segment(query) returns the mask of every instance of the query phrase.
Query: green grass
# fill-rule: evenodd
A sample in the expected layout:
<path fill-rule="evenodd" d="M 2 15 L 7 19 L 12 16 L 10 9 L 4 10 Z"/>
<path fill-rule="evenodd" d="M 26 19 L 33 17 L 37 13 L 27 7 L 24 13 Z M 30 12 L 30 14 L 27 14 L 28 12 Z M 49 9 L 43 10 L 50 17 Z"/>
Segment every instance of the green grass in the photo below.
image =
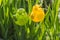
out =
<path fill-rule="evenodd" d="M 22 8 L 25 9 L 25 11 L 23 10 L 19 12 L 19 13 L 21 12 L 22 14 L 19 14 L 19 15 L 22 15 L 22 14 L 25 16 L 26 16 L 26 14 L 28 15 L 29 14 L 31 13 L 33 5 L 38 4 L 39 3 L 39 5 L 41 5 L 43 7 L 43 2 L 42 3 L 41 2 L 39 3 L 39 1 L 41 1 L 41 0 L 0 0 L 0 38 L 4 40 L 60 40 L 60 23 L 59 23 L 58 14 L 59 12 L 58 12 L 59 11 L 58 9 L 59 9 L 60 0 L 53 0 L 53 2 L 52 2 L 52 9 L 50 8 L 50 5 L 48 6 L 48 8 L 43 8 L 43 9 L 47 9 L 46 13 L 45 13 L 45 18 L 43 22 L 35 23 L 29 18 L 27 16 L 26 18 L 25 17 L 24 18 L 22 16 L 18 16 L 16 17 L 17 14 L 18 14 L 17 12 L 18 9 Z M 21 21 L 25 21 L 26 22 L 26 19 L 28 19 L 28 22 L 25 24 L 21 26 L 21 25 L 18 24 L 22 24 L 20 23 Z M 15 21 L 18 21 L 18 23 L 15 22 Z M 23 14 L 24 13 L 26 12 L 26 14 Z M 24 23 L 24 22 L 21 22 Z M 21 19 L 20 19 L 21 18 Z M 23 18 L 23 19 L 22 19 Z M 25 19 L 24 18 L 25 18 Z M 21 20 L 22 19 L 22 20 Z"/>

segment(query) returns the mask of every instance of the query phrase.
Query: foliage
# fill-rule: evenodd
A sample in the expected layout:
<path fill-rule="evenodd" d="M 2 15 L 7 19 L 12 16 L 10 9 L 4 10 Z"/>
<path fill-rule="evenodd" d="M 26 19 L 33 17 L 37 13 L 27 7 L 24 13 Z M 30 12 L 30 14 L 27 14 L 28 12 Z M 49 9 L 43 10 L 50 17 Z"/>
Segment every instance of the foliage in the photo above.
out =
<path fill-rule="evenodd" d="M 45 0 L 41 1 L 43 0 L 0 0 L 0 38 L 4 40 L 60 40 L 60 25 L 58 16 L 59 10 L 58 11 L 59 8 L 60 0 L 52 0 L 52 4 L 50 5 L 49 3 L 47 7 L 43 8 L 44 7 L 43 4 L 44 6 L 43 1 Z M 37 23 L 32 21 L 30 17 L 29 19 L 29 13 L 30 15 L 32 11 L 32 7 L 36 4 L 39 4 L 45 11 L 46 9 L 45 15 L 45 19 L 41 22 L 37 22 Z"/>

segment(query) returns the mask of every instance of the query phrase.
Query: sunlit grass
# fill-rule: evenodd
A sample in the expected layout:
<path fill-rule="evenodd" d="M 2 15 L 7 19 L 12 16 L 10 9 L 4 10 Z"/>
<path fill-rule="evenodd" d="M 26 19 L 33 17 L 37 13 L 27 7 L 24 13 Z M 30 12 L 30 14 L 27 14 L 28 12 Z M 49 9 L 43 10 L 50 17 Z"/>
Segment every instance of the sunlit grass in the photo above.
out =
<path fill-rule="evenodd" d="M 4 40 L 60 40 L 60 26 L 58 14 L 59 14 L 59 8 L 60 0 L 53 0 L 52 5 L 49 4 L 46 9 L 45 7 L 44 9 L 43 4 L 44 2 L 41 0 L 0 0 L 0 38 Z M 32 21 L 32 18 L 31 20 L 30 15 L 32 11 L 32 9 L 35 4 L 39 4 L 43 10 L 47 10 L 43 13 L 45 13 L 45 16 L 43 21 L 41 22 L 36 22 Z M 16 11 L 20 10 L 19 11 L 19 12 Z"/>

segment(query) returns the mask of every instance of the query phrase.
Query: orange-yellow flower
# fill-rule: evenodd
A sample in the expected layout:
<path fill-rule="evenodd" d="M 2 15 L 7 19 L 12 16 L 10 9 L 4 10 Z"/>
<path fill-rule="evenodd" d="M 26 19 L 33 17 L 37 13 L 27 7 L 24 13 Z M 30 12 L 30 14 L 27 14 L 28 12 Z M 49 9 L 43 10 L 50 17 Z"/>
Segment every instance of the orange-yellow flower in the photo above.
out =
<path fill-rule="evenodd" d="M 43 21 L 45 15 L 43 9 L 37 4 L 33 6 L 32 11 L 30 16 L 32 20 L 32 21 L 36 22 L 40 22 Z"/>

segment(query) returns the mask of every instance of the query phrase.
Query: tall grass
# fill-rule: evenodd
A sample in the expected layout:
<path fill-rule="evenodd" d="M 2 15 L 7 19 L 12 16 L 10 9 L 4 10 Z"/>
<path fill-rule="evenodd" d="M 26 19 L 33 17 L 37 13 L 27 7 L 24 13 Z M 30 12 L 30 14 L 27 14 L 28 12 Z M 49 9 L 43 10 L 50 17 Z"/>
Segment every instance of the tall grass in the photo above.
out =
<path fill-rule="evenodd" d="M 50 5 L 48 6 L 48 8 L 43 8 L 43 9 L 47 9 L 46 13 L 45 13 L 45 18 L 43 22 L 35 23 L 35 22 L 33 22 L 30 18 L 27 18 L 28 19 L 28 23 L 26 23 L 25 25 L 22 26 L 18 25 L 19 23 L 17 25 L 14 20 L 16 19 L 14 17 L 17 12 L 18 9 L 20 9 L 20 8 L 24 8 L 27 14 L 30 14 L 32 10 L 33 5 L 38 4 L 39 3 L 39 5 L 41 5 L 41 6 L 44 7 L 42 6 L 43 5 L 43 0 L 41 4 L 41 0 L 0 0 L 0 38 L 4 40 L 60 40 L 60 23 L 59 23 L 58 14 L 59 12 L 58 12 L 59 11 L 58 9 L 59 9 L 60 0 L 54 0 L 52 1 L 52 8 L 50 7 Z M 19 19 L 19 17 L 17 19 Z M 39 2 L 40 2 L 40 3 Z M 24 23 L 24 22 L 23 22 Z"/>

